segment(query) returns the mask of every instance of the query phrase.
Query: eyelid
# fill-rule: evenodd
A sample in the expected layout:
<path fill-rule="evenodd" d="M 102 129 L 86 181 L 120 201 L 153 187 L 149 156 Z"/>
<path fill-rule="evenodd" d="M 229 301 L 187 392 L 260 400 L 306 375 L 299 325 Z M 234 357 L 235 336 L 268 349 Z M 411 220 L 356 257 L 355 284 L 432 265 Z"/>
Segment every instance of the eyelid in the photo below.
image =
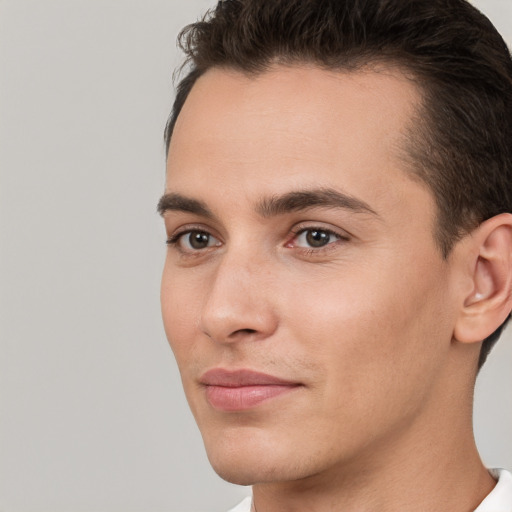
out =
<path fill-rule="evenodd" d="M 219 238 L 219 235 L 210 227 L 200 223 L 187 223 L 168 231 L 167 239 L 171 241 L 177 239 L 184 234 L 193 231 L 199 231 L 207 233 L 216 238 Z"/>
<path fill-rule="evenodd" d="M 327 225 L 321 222 L 307 221 L 309 222 L 302 222 L 294 226 L 290 229 L 290 233 L 294 238 L 298 235 L 305 231 L 314 230 L 322 231 L 334 234 L 344 240 L 348 240 L 354 237 L 350 233 L 345 230 L 331 225 Z"/>

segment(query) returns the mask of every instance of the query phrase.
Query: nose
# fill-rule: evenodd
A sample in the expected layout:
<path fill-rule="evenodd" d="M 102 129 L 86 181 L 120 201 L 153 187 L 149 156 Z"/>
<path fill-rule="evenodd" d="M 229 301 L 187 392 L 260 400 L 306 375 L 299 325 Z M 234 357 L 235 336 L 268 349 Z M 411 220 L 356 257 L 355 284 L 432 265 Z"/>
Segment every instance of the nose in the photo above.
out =
<path fill-rule="evenodd" d="M 215 269 L 211 278 L 203 306 L 201 318 L 201 329 L 209 338 L 218 343 L 232 343 L 244 340 L 251 340 L 256 341 L 266 339 L 274 333 L 278 324 L 277 311 L 273 302 L 275 281 L 268 269 L 268 261 L 257 261 L 253 258 L 238 253 L 224 256 Z"/>

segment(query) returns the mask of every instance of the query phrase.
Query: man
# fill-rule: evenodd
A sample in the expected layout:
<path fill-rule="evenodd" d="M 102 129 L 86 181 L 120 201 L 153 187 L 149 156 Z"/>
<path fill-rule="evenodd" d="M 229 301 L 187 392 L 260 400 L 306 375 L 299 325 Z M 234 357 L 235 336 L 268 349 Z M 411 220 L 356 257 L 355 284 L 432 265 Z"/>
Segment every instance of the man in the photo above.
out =
<path fill-rule="evenodd" d="M 235 511 L 399 511 L 512 512 L 512 476 L 507 471 L 489 471 L 480 460 L 472 433 L 472 396 L 476 375 L 512 310 L 512 63 L 506 45 L 487 19 L 463 0 L 224 0 L 201 22 L 186 28 L 181 39 L 191 67 L 181 82 L 166 132 L 168 155 L 166 190 L 158 205 L 168 233 L 168 252 L 162 282 L 162 310 L 167 336 L 178 362 L 186 395 L 203 437 L 210 462 L 219 475 L 231 482 L 253 486 L 253 496 Z"/>

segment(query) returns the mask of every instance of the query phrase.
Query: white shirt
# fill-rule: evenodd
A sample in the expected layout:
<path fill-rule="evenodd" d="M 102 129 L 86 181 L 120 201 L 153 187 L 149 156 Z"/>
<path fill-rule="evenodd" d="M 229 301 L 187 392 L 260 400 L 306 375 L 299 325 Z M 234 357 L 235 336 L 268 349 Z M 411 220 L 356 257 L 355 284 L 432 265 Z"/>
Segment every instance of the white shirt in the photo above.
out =
<path fill-rule="evenodd" d="M 495 487 L 477 508 L 474 512 L 512 512 L 512 474 L 506 470 L 500 469 L 491 469 L 490 472 L 494 479 L 498 479 L 497 485 Z"/>
<path fill-rule="evenodd" d="M 491 492 L 477 508 L 474 512 L 512 512 L 512 474 L 506 470 L 500 469 L 491 469 L 490 472 L 493 477 L 498 480 L 497 484 Z M 239 505 L 227 512 L 251 512 L 251 497 L 246 497 Z"/>

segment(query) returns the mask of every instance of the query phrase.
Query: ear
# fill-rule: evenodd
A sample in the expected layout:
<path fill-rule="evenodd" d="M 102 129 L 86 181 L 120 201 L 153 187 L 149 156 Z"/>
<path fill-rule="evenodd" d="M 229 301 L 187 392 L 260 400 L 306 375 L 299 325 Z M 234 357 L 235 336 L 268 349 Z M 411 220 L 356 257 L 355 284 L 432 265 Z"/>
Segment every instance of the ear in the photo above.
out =
<path fill-rule="evenodd" d="M 494 332 L 506 319 L 512 308 L 512 214 L 504 213 L 491 218 L 484 222 L 469 235 L 469 242 L 467 254 L 469 266 L 469 276 L 470 282 L 467 288 L 471 290 L 464 298 L 463 306 L 457 319 L 454 331 L 454 338 L 458 341 L 464 343 L 480 342 Z"/>

